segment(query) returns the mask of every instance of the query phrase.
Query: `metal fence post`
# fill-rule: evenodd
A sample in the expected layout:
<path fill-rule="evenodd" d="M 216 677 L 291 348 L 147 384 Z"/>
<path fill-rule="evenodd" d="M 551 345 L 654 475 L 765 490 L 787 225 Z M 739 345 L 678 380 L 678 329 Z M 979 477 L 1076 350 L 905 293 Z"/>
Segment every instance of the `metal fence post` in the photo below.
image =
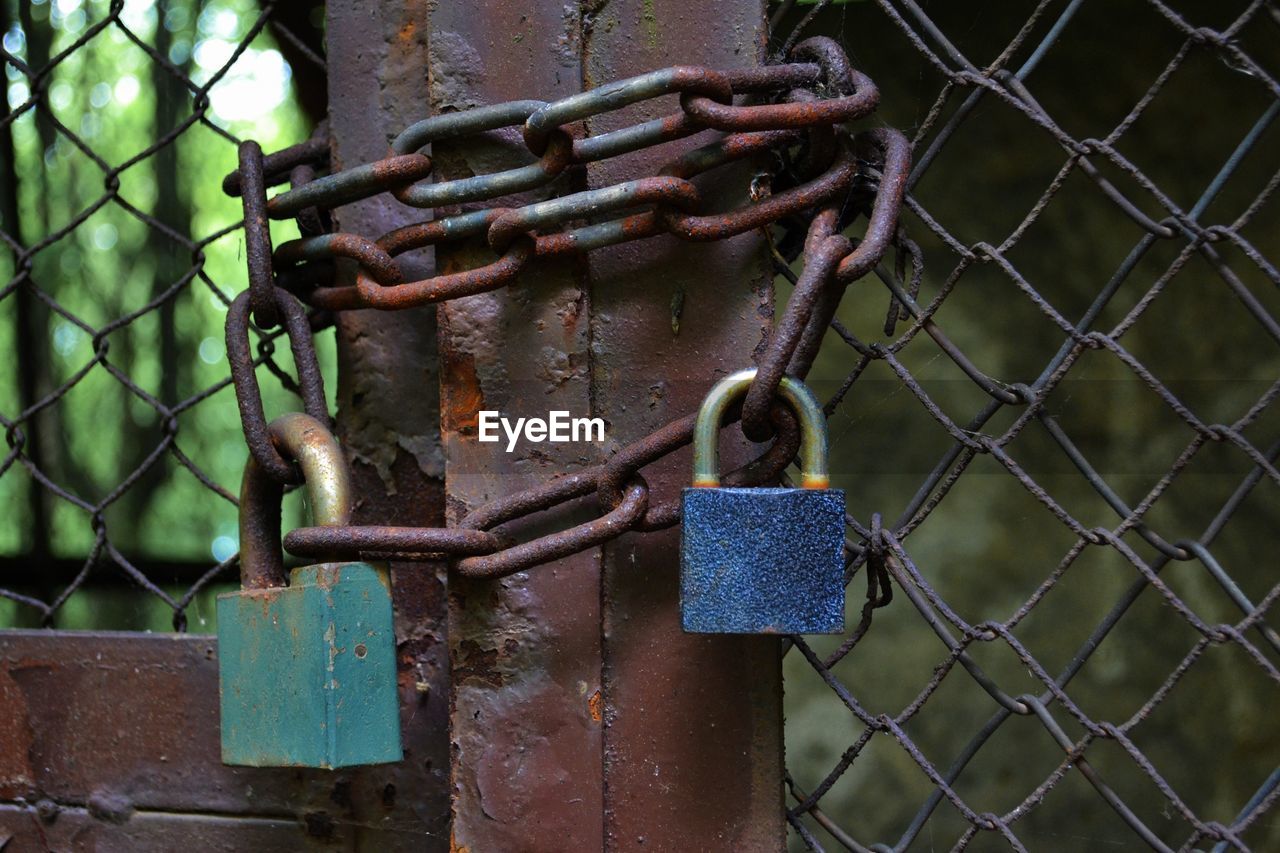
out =
<path fill-rule="evenodd" d="M 449 638 L 452 654 L 453 835 L 456 849 L 697 849 L 776 850 L 782 847 L 780 666 L 776 639 L 687 637 L 678 628 L 675 533 L 628 535 L 603 549 L 552 563 L 499 582 L 451 582 Z M 555 409 L 604 417 L 612 440 L 622 444 L 691 409 L 715 377 L 746 364 L 766 322 L 769 276 L 761 238 L 746 235 L 718 245 L 687 247 L 668 237 L 598 252 L 588 260 L 539 265 L 503 291 L 448 302 L 440 307 L 443 424 L 450 511 L 455 520 L 472 505 L 603 459 L 604 452 L 584 445 L 524 445 L 509 455 L 475 440 L 477 409 L 496 409 L 513 416 L 538 416 Z M 432 107 L 436 112 L 519 98 L 552 99 L 635 73 L 677 63 L 725 66 L 758 62 L 764 41 L 761 5 L 635 1 L 593 9 L 496 3 L 432 5 L 427 16 Z M 448 178 L 510 165 L 513 148 L 496 135 L 490 144 L 436 145 L 437 174 Z M 658 165 L 651 159 L 675 154 L 671 148 L 570 174 L 562 191 L 602 185 Z M 679 458 L 646 472 L 656 490 L 667 495 L 688 480 L 687 461 Z M 587 132 L 600 133 L 641 116 L 636 108 L 588 121 Z M 440 268 L 475 262 L 466 248 L 439 249 Z"/>
<path fill-rule="evenodd" d="M 337 316 L 339 374 L 338 423 L 343 444 L 348 452 L 359 499 L 355 508 L 355 523 L 437 526 L 444 524 L 443 460 L 439 442 L 438 364 L 434 309 L 422 308 L 399 312 L 341 312 Z M 445 565 L 441 563 L 392 563 L 405 761 L 384 774 L 394 781 L 363 798 L 389 806 L 398 798 L 409 798 L 415 825 L 400 825 L 403 834 L 377 838 L 378 849 L 393 840 L 415 850 L 448 850 L 448 726 L 449 672 L 445 634 Z M 385 157 L 388 138 L 428 111 L 425 83 L 426 44 L 419 34 L 426 14 L 421 3 L 370 4 L 354 0 L 330 0 L 327 37 L 332 151 L 335 168 Z M 384 195 L 340 208 L 334 213 L 340 230 L 374 235 L 424 217 Z M 429 276 L 431 263 L 408 256 L 401 260 L 408 275 Z"/>
<path fill-rule="evenodd" d="M 694 636 L 681 631 L 678 601 L 678 527 L 658 533 L 632 535 L 609 543 L 603 550 L 606 843 L 610 849 L 777 851 L 783 848 L 781 662 L 778 638 Z M 589 256 L 594 414 L 604 417 L 616 442 L 627 443 L 693 410 L 715 380 L 751 364 L 752 350 L 767 334 L 773 272 L 759 231 L 723 241 L 693 244 L 668 237 L 616 246 Z M 584 42 L 584 78 L 590 86 L 674 64 L 702 64 L 717 68 L 746 67 L 762 62 L 765 35 L 763 3 L 718 3 L 713 0 L 639 0 L 609 5 L 596 17 Z M 675 145 L 590 165 L 590 185 L 607 185 L 660 167 Z M 653 495 L 674 495 L 691 480 L 689 455 L 681 452 L 644 470 Z M 588 119 L 587 131 L 596 135 L 651 116 L 633 107 Z M 725 440 L 727 461 L 747 447 L 735 427 Z M 751 181 L 745 163 L 737 187 Z M 687 149 L 706 142 L 698 138 L 680 143 Z M 724 198 L 722 210 L 742 202 Z"/>
<path fill-rule="evenodd" d="M 451 581 L 449 633 L 452 672 L 453 834 L 457 850 L 597 850 L 602 834 L 599 555 L 587 552 L 499 581 Z M 509 454 L 497 445 L 477 443 L 477 410 L 498 410 L 510 416 L 545 416 L 549 409 L 585 414 L 590 407 L 586 287 L 580 262 L 556 261 L 525 272 L 514 287 L 441 304 L 442 426 L 451 522 L 475 505 L 598 460 L 591 446 L 526 444 Z M 530 6 L 487 0 L 473 4 L 434 4 L 427 16 L 432 109 L 436 112 L 519 98 L 555 99 L 580 90 L 578 7 L 541 4 Z M 522 148 L 517 138 L 489 138 L 433 147 L 436 173 L 446 178 L 507 167 Z M 441 269 L 483 262 L 468 245 L 454 244 L 436 250 Z"/>

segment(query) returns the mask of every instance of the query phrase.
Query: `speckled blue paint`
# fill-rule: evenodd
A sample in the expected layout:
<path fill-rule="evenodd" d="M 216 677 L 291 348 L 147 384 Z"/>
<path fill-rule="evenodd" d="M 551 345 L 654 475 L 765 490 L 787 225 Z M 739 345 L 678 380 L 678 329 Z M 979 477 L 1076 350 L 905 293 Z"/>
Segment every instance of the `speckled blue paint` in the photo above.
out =
<path fill-rule="evenodd" d="M 392 607 L 385 573 L 365 563 L 333 563 L 295 569 L 288 588 L 241 591 L 218 596 L 218 621 L 222 757 L 225 764 L 332 768 L 399 761 L 402 755 Z"/>
<path fill-rule="evenodd" d="M 695 633 L 837 633 L 843 630 L 844 614 L 843 554 L 844 530 L 844 491 L 834 489 L 753 488 L 685 488 L 682 495 L 681 602 L 683 629 Z"/>

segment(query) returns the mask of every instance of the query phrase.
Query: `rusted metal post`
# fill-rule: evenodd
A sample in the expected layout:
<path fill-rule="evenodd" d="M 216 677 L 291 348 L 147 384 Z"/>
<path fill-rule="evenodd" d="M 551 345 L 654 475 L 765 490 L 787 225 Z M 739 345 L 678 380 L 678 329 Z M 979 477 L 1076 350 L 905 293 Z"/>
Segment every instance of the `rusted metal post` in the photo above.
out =
<path fill-rule="evenodd" d="M 339 365 L 338 422 L 340 436 L 350 458 L 356 495 L 354 523 L 436 526 L 444 523 L 443 459 L 439 441 L 439 374 L 434 309 L 422 308 L 398 312 L 340 312 L 337 331 Z M 448 727 L 449 671 L 446 640 L 445 565 L 428 563 L 392 564 L 405 761 L 394 768 L 391 782 L 371 794 L 387 804 L 407 800 L 408 808 L 399 816 L 406 850 L 448 850 Z M 332 0 L 327 4 L 331 147 L 335 169 L 386 156 L 389 137 L 427 113 L 426 79 L 425 2 L 368 3 L 357 0 Z M 425 217 L 384 195 L 341 208 L 335 213 L 341 230 L 373 235 Z M 430 259 L 407 254 L 401 260 L 407 275 L 430 275 Z"/>
<path fill-rule="evenodd" d="M 678 602 L 678 530 L 624 537 L 606 546 L 603 553 L 606 839 L 609 849 L 777 851 L 783 848 L 781 667 L 779 643 L 775 638 L 694 636 L 681 631 Z M 771 276 L 762 237 L 755 231 L 726 241 L 694 245 L 669 237 L 616 246 L 590 255 L 593 403 L 617 442 L 625 443 L 695 409 L 714 381 L 751 363 L 751 352 L 766 330 L 771 303 Z M 584 45 L 584 77 L 590 86 L 672 64 L 703 64 L 717 68 L 747 67 L 760 63 L 765 39 L 763 4 L 684 0 L 636 0 L 606 5 L 596 17 Z M 591 186 L 611 184 L 634 173 L 649 174 L 671 155 L 670 146 L 590 166 Z M 690 482 L 689 456 L 677 453 L 644 472 L 655 495 L 673 495 Z M 588 120 L 593 135 L 656 116 L 652 102 Z M 744 444 L 724 449 L 729 462 Z M 694 137 L 681 145 L 693 148 L 702 141 Z M 714 206 L 716 189 L 704 186 Z M 743 201 L 724 199 L 726 209 Z"/>
<path fill-rule="evenodd" d="M 453 837 L 458 850 L 598 850 L 603 830 L 600 567 L 598 553 L 586 552 L 498 582 L 450 582 L 450 634 L 453 674 Z M 599 460 L 597 447 L 527 443 L 509 454 L 476 440 L 477 410 L 496 409 L 510 416 L 544 416 L 550 409 L 585 414 L 591 409 L 586 281 L 581 261 L 540 264 L 510 288 L 441 305 L 442 409 L 451 520 L 477 504 Z M 477 4 L 436 4 L 429 13 L 430 91 L 435 112 L 528 97 L 549 100 L 576 93 L 581 85 L 578 8 L 541 3 L 531 6 L 488 0 Z M 527 157 L 517 135 L 491 135 L 484 145 L 471 141 L 432 149 L 438 175 L 449 178 L 507 168 L 515 157 Z M 442 249 L 436 254 L 442 269 L 453 263 L 474 265 L 466 247 Z"/>
<path fill-rule="evenodd" d="M 451 582 L 449 640 L 452 656 L 453 838 L 456 849 L 622 849 L 777 850 L 783 847 L 780 660 L 776 639 L 685 636 L 678 625 L 676 535 L 672 532 L 627 535 L 608 546 L 496 582 Z M 476 441 L 477 410 L 498 409 L 510 416 L 544 416 L 550 409 L 605 417 L 612 442 L 624 443 L 690 410 L 715 379 L 747 364 L 768 320 L 770 279 L 761 237 L 753 234 L 716 244 L 688 246 L 668 237 L 596 252 L 587 260 L 539 263 L 506 290 L 449 302 L 440 308 L 443 431 L 450 512 L 454 521 L 477 503 L 601 460 L 608 449 L 586 445 L 521 445 L 511 454 Z M 710 0 L 629 0 L 600 6 L 486 3 L 431 5 L 426 19 L 432 108 L 437 112 L 520 98 L 551 100 L 612 80 L 671 64 L 750 65 L 760 61 L 764 41 L 762 4 L 718 4 Z M 435 147 L 436 173 L 444 179 L 508 167 L 528 157 L 513 134 Z M 651 172 L 679 145 L 566 173 L 552 188 L 561 194 Z M 590 119 L 586 131 L 600 133 L 672 109 L 674 98 Z M 689 479 L 686 456 L 646 471 L 657 494 L 670 495 Z M 440 247 L 439 267 L 474 265 L 482 256 L 465 247 Z"/>

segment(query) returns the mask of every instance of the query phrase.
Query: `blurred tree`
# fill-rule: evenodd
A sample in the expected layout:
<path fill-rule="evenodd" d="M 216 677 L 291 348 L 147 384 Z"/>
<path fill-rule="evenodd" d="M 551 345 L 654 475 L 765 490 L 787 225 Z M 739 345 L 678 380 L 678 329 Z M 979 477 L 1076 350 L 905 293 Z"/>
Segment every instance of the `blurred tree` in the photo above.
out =
<path fill-rule="evenodd" d="M 209 491 L 201 476 L 233 493 L 244 457 L 221 341 L 226 298 L 244 286 L 238 200 L 222 195 L 218 181 L 236 162 L 234 138 L 253 135 L 268 151 L 305 138 L 311 128 L 293 96 L 305 86 L 311 106 L 325 104 L 321 6 L 313 2 L 289 4 L 288 24 L 262 27 L 263 5 L 253 0 L 177 0 L 120 6 L 107 0 L 0 0 L 5 46 L 3 114 L 13 118 L 0 123 L 0 222 L 18 245 L 35 246 L 22 279 L 0 299 L 0 342 L 18 354 L 0 387 L 0 409 L 8 418 L 51 396 L 49 404 L 21 425 L 24 453 L 39 476 L 18 462 L 0 475 L 0 500 L 7 504 L 0 536 L 0 564 L 12 568 L 0 584 L 59 606 L 59 625 L 165 628 L 167 605 L 146 596 L 117 596 L 120 606 L 83 606 L 80 583 L 123 579 L 106 553 L 84 575 L 85 560 L 99 535 L 156 583 L 191 581 L 236 549 L 234 505 Z M 148 463 L 171 429 L 147 398 L 181 409 L 177 450 L 200 472 L 194 477 L 167 450 Z M 263 390 L 269 412 L 293 406 L 278 383 L 266 381 Z M 0 598 L 0 623 L 28 612 Z M 75 500 L 95 504 L 114 494 L 99 520 Z M 5 285 L 16 251 L 0 247 Z M 292 369 L 287 350 L 274 355 L 282 370 Z M 278 222 L 276 239 L 289 239 L 291 224 Z M 55 487 L 76 497 L 72 502 L 55 495 Z M 208 389 L 222 389 L 194 409 Z"/>
<path fill-rule="evenodd" d="M 324 55 L 324 33 L 323 24 L 325 12 L 324 1 L 318 2 L 292 2 L 281 4 L 273 16 L 273 30 L 280 34 L 279 48 L 292 70 L 294 81 L 294 89 L 299 105 L 313 125 L 318 124 L 328 115 L 327 76 L 324 69 L 316 60 Z"/>
<path fill-rule="evenodd" d="M 179 388 L 190 386 L 189 369 L 181 354 L 176 325 L 177 290 L 195 274 L 193 254 L 182 245 L 191 232 L 190 209 L 180 193 L 179 146 L 164 143 L 169 136 L 182 130 L 181 122 L 190 114 L 190 51 L 179 63 L 172 60 L 175 30 L 188 31 L 190 41 L 203 4 L 200 0 L 162 0 L 157 6 L 154 51 L 169 62 L 150 62 L 150 81 L 154 103 L 151 136 L 158 148 L 146 159 L 154 177 L 156 195 L 148 226 L 143 258 L 152 264 L 150 300 L 158 303 L 153 313 L 159 326 L 154 338 L 140 333 L 140 323 L 133 324 L 120 335 L 122 368 L 134 376 L 141 361 L 158 359 L 162 366 L 156 396 L 163 405 L 174 406 L 179 400 Z M 120 467 L 121 476 L 139 467 L 163 436 L 167 425 L 153 418 L 148 428 L 138 423 L 130 400 L 133 392 L 121 385 L 120 434 L 138 433 L 140 439 L 126 445 Z M 113 516 L 125 519 L 146 518 L 157 493 L 169 475 L 164 465 L 154 464 L 116 503 Z M 128 538 L 120 543 L 136 551 L 138 537 L 129 534 L 137 525 L 121 525 Z"/>
<path fill-rule="evenodd" d="M 18 364 L 19 405 L 25 410 L 50 391 L 53 386 L 48 350 L 49 312 L 36 296 L 34 287 L 29 276 L 15 293 Z M 23 429 L 28 456 L 39 470 L 52 473 L 56 468 L 56 452 L 46 438 L 60 432 L 58 413 L 52 408 L 44 408 Z M 50 553 L 49 494 L 33 479 L 28 479 L 28 507 L 30 514 L 30 549 L 33 559 L 46 559 Z M 52 41 L 52 28 L 37 25 L 35 17 L 41 11 L 31 3 L 17 2 L 20 25 L 26 39 L 28 68 L 43 69 L 48 63 Z M 41 153 L 48 152 L 54 141 L 55 131 L 48 112 L 47 93 L 48 76 L 38 76 L 30 82 L 31 97 L 37 101 L 33 114 Z M 43 212 L 20 219 L 17 214 L 17 180 L 12 185 L 15 212 L 13 237 L 28 246 L 45 237 L 47 230 Z M 43 184 L 43 170 L 35 176 L 26 176 L 38 184 Z M 10 124 L 8 138 L 12 145 L 12 128 Z"/>

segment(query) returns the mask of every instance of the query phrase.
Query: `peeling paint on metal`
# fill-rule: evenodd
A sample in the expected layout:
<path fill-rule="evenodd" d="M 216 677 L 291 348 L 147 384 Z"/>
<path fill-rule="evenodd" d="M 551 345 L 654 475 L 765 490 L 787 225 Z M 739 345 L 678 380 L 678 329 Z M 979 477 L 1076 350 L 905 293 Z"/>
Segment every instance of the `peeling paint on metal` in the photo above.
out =
<path fill-rule="evenodd" d="M 398 761 L 402 754 L 391 602 L 379 570 L 365 563 L 312 565 L 294 570 L 290 587 L 223 594 L 218 600 L 223 760 L 232 765 L 340 767 Z M 359 659 L 348 651 L 354 637 L 363 640 L 367 654 Z"/>

